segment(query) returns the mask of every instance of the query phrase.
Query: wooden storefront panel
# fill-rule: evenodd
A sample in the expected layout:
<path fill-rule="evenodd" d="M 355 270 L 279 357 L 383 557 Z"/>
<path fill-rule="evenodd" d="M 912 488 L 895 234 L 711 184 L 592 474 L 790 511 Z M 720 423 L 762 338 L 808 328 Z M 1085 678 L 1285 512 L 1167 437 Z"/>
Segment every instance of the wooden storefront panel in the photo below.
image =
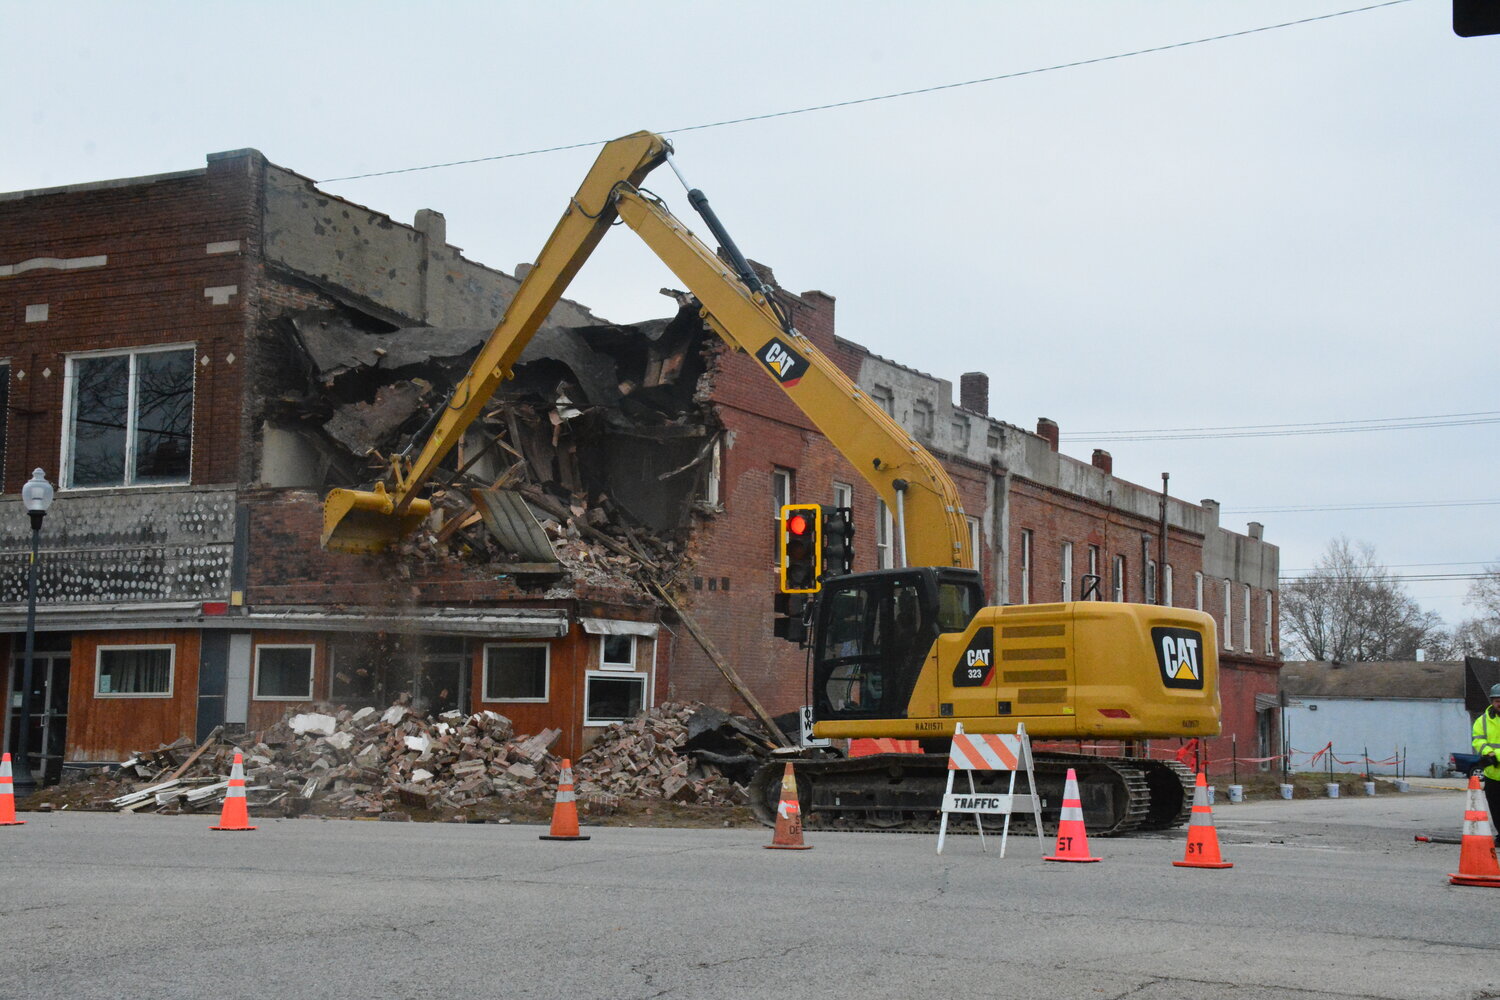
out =
<path fill-rule="evenodd" d="M 319 633 L 287 632 L 256 632 L 253 637 L 251 652 L 247 728 L 252 731 L 266 729 L 276 724 L 290 711 L 301 713 L 311 711 L 321 705 L 326 706 L 329 692 L 326 636 Z M 257 688 L 259 648 L 278 646 L 311 646 L 313 662 L 312 697 L 308 699 L 289 700 L 274 698 L 257 698 Z"/>
<path fill-rule="evenodd" d="M 67 738 L 67 758 L 74 760 L 124 760 L 133 752 L 195 735 L 200 641 L 196 630 L 144 630 L 75 634 L 72 649 L 72 677 L 70 687 Z M 170 696 L 96 696 L 98 652 L 101 647 L 169 645 L 174 649 Z"/>

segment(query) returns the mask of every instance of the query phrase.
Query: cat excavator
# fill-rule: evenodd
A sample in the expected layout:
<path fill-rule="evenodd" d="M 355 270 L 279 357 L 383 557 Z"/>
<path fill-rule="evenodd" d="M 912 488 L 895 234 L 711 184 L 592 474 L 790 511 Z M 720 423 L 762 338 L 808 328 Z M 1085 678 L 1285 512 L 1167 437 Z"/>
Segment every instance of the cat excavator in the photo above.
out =
<path fill-rule="evenodd" d="M 419 495 L 440 463 L 480 413 L 605 233 L 619 220 L 635 232 L 699 301 L 703 322 L 732 347 L 747 353 L 865 478 L 895 514 L 900 568 L 838 575 L 827 573 L 799 590 L 811 591 L 801 618 L 811 659 L 813 736 L 821 739 L 886 738 L 920 740 L 924 753 L 888 753 L 845 759 L 821 749 L 791 748 L 761 769 L 751 781 L 752 804 L 761 820 L 774 824 L 783 765 L 789 758 L 795 766 L 804 821 L 809 828 L 906 830 L 930 828 L 935 823 L 947 774 L 946 744 L 961 722 L 965 733 L 1014 733 L 1022 723 L 1033 741 L 1125 741 L 1217 735 L 1220 709 L 1214 621 L 1201 611 L 1095 600 L 987 608 L 959 494 L 939 462 L 802 334 L 732 241 L 700 190 L 685 183 L 689 200 L 722 248 L 717 254 L 682 224 L 641 182 L 664 161 L 682 178 L 664 137 L 640 131 L 607 143 L 520 286 L 501 321 L 454 390 L 415 457 L 393 456 L 387 478 L 369 490 L 332 489 L 324 501 L 323 546 L 335 551 L 377 552 L 426 521 L 432 505 Z M 1033 767 L 1045 824 L 1057 819 L 1066 769 L 1076 770 L 1089 831 L 1112 835 L 1182 824 L 1190 812 L 1193 774 L 1178 763 L 1135 757 L 1037 751 Z M 981 794 L 1000 775 L 974 772 Z"/>

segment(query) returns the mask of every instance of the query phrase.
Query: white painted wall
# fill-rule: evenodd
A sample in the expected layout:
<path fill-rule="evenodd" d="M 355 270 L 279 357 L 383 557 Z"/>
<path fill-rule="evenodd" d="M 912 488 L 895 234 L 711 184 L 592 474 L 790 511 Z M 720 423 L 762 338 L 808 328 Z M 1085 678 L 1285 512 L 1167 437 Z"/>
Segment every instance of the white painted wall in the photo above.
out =
<path fill-rule="evenodd" d="M 1436 764 L 1440 775 L 1446 771 L 1449 753 L 1469 750 L 1472 720 L 1466 713 L 1461 699 L 1348 699 L 1313 697 L 1298 698 L 1300 704 L 1286 707 L 1284 721 L 1293 751 L 1293 771 L 1327 771 L 1326 758 L 1309 765 L 1307 756 L 1332 741 L 1334 754 L 1347 761 L 1361 758 L 1367 745 L 1371 759 L 1380 760 L 1399 755 L 1405 747 L 1407 775 L 1428 776 Z M 1334 772 L 1362 773 L 1363 764 L 1335 765 Z M 1377 766 L 1372 769 L 1377 776 L 1394 774 L 1391 766 Z"/>

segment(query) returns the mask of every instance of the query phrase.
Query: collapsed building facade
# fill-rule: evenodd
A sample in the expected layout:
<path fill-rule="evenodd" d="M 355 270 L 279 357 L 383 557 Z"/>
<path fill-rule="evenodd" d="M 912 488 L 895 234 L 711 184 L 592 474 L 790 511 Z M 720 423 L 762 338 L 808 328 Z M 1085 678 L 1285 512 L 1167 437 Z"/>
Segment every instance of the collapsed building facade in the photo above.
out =
<path fill-rule="evenodd" d="M 684 294 L 673 318 L 619 327 L 564 299 L 433 484 L 438 518 L 386 553 L 361 557 L 321 548 L 321 497 L 330 487 L 369 485 L 423 430 L 505 310 L 519 278 L 470 261 L 446 241 L 443 216 L 423 210 L 410 226 L 326 193 L 251 149 L 211 155 L 204 170 L 0 195 L 0 381 L 7 398 L 0 533 L 0 628 L 8 633 L 6 747 L 16 743 L 30 529 L 15 495 L 36 466 L 60 487 L 41 534 L 31 727 L 36 774 L 55 778 L 64 761 L 121 760 L 133 750 L 228 726 L 261 727 L 316 704 L 381 705 L 405 693 L 419 711 L 499 711 L 521 732 L 559 730 L 558 753 L 576 758 L 605 725 L 668 699 L 783 714 L 805 703 L 803 651 L 772 636 L 776 515 L 783 502 L 834 502 L 855 509 L 857 570 L 893 565 L 892 517 L 870 488 L 749 358 L 724 348 Z M 885 360 L 835 333 L 832 296 L 779 292 L 796 325 L 944 462 L 962 493 L 990 599 L 1003 604 L 1073 599 L 1085 572 L 1105 578 L 1105 599 L 1160 599 L 1205 609 L 1220 619 L 1226 728 L 1253 742 L 1276 693 L 1275 546 L 1218 527 L 1216 504 L 1188 504 L 1115 478 L 1103 452 L 1085 464 L 1058 454 L 1055 423 L 1031 433 L 988 417 L 987 379 L 966 375 L 955 406 L 950 384 Z M 1166 528 L 1165 566 L 1151 564 Z"/>

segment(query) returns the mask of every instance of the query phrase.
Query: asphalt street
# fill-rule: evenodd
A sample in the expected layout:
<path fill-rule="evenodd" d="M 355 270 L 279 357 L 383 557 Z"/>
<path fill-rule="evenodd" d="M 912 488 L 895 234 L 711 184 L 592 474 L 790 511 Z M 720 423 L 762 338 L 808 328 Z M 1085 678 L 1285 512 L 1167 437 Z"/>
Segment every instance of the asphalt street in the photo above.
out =
<path fill-rule="evenodd" d="M 1100 864 L 1044 863 L 1054 843 L 1013 837 L 1002 859 L 997 838 L 954 837 L 938 857 L 933 836 L 818 833 L 803 852 L 765 850 L 770 831 L 588 828 L 588 842 L 542 842 L 540 827 L 261 819 L 255 832 L 210 833 L 212 818 L 26 813 L 27 825 L 0 829 L 5 960 L 0 966 L 0 997 L 619 998 L 1118 998 L 1461 998 L 1500 997 L 1499 891 L 1449 886 L 1460 848 L 1416 843 L 1413 834 L 1458 836 L 1465 796 L 1455 790 L 1420 790 L 1403 796 L 1216 805 L 1215 819 L 1228 871 L 1173 868 L 1184 855 L 1185 834 L 1089 841 Z"/>

